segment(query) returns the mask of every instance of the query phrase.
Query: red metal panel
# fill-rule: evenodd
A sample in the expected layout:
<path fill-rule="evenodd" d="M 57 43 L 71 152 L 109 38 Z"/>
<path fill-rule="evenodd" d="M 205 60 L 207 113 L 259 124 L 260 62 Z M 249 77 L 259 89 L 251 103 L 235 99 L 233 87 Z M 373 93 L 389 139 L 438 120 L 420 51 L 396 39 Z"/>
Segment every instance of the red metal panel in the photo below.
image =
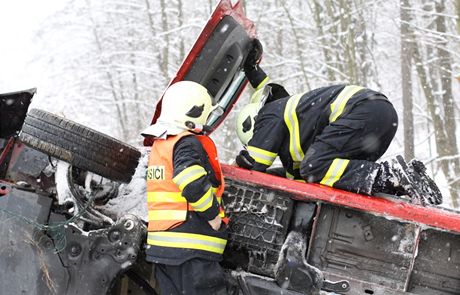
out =
<path fill-rule="evenodd" d="M 310 184 L 298 182 L 283 178 L 254 171 L 251 171 L 228 165 L 222 164 L 222 167 L 225 177 L 277 190 L 281 190 L 292 194 L 292 198 L 298 200 L 308 200 L 321 201 L 363 211 L 392 219 L 392 218 L 446 230 L 453 232 L 460 233 L 460 213 L 443 209 L 439 207 L 425 207 L 418 205 L 410 204 L 398 199 L 388 199 L 380 197 L 362 195 L 350 192 L 340 190 L 318 184 Z"/>
<path fill-rule="evenodd" d="M 221 0 L 215 8 L 209 20 L 197 39 L 194 45 L 182 63 L 176 74 L 170 81 L 165 90 L 172 84 L 178 81 L 181 81 L 190 69 L 194 61 L 206 43 L 206 42 L 211 35 L 215 28 L 223 17 L 228 15 L 233 17 L 243 27 L 250 37 L 256 37 L 256 30 L 253 22 L 246 18 L 240 0 L 233 6 L 230 0 Z M 161 102 L 164 92 L 157 102 L 151 124 L 154 124 L 160 115 L 161 111 Z M 151 146 L 153 143 L 153 138 L 148 137 L 144 139 L 144 146 Z M 230 111 L 228 109 L 225 115 Z"/>

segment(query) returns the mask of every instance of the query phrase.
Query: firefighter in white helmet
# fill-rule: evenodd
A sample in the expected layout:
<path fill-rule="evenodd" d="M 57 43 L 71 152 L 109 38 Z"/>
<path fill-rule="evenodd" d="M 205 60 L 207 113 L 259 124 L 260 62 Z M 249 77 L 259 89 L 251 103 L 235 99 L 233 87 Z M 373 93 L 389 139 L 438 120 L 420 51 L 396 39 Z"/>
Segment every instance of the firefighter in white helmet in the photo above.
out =
<path fill-rule="evenodd" d="M 221 203 L 224 182 L 217 156 L 215 145 L 209 137 L 202 134 L 209 116 L 213 109 L 212 100 L 205 87 L 193 81 L 180 81 L 170 86 L 163 96 L 160 115 L 156 123 L 145 130 L 142 135 L 155 137 L 149 158 L 147 176 L 148 214 L 149 218 L 146 257 L 147 261 L 156 263 L 156 278 L 162 294 L 227 294 L 222 270 L 219 264 L 227 241 L 226 218 Z"/>

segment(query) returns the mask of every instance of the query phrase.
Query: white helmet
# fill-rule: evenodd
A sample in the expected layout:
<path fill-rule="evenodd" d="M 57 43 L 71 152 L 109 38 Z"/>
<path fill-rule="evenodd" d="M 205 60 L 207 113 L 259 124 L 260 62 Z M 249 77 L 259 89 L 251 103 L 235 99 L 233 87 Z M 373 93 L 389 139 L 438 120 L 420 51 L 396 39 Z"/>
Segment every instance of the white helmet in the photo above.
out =
<path fill-rule="evenodd" d="M 249 141 L 253 136 L 254 126 L 256 117 L 260 108 L 260 103 L 250 103 L 243 107 L 243 108 L 239 113 L 236 120 L 236 127 L 237 135 L 243 145 L 247 145 Z"/>
<path fill-rule="evenodd" d="M 254 129 L 255 119 L 259 111 L 264 104 L 271 93 L 271 88 L 269 85 L 265 85 L 253 93 L 250 99 L 250 101 L 239 113 L 236 120 L 236 129 L 237 135 L 243 145 L 247 145 L 247 144 L 252 137 Z"/>
<path fill-rule="evenodd" d="M 202 131 L 213 108 L 212 103 L 212 99 L 206 88 L 198 83 L 191 81 L 180 81 L 168 87 L 163 96 L 161 104 L 161 113 L 156 123 L 143 131 L 142 135 L 152 135 L 157 136 L 167 134 L 174 135 L 187 130 L 192 130 L 198 132 Z"/>
<path fill-rule="evenodd" d="M 238 115 L 236 121 L 236 127 L 237 135 L 242 143 L 243 145 L 247 145 L 253 134 L 255 122 L 257 115 L 261 108 L 266 104 L 282 98 L 290 96 L 283 86 L 273 83 L 269 83 L 258 89 L 251 96 L 249 104 L 244 107 L 243 108 Z"/>

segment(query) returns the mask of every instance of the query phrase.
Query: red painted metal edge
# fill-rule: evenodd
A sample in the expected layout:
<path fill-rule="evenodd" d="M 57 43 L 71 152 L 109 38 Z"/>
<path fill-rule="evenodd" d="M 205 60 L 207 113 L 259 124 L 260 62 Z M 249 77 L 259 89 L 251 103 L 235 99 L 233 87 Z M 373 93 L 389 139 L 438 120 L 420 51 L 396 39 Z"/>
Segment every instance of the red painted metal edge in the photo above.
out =
<path fill-rule="evenodd" d="M 251 171 L 228 165 L 222 164 L 223 174 L 228 178 L 276 190 L 280 190 L 292 194 L 292 198 L 297 200 L 320 201 L 363 211 L 390 219 L 395 219 L 406 221 L 457 233 L 460 233 L 460 212 L 451 211 L 437 207 L 425 207 L 418 205 L 410 204 L 400 200 L 383 198 L 374 196 L 368 196 L 340 190 L 317 184 L 310 184 L 293 181 L 288 179 L 254 171 Z"/>
<path fill-rule="evenodd" d="M 194 45 L 182 63 L 174 77 L 170 81 L 165 90 L 172 84 L 178 81 L 181 81 L 189 70 L 197 56 L 205 45 L 215 28 L 223 17 L 229 15 L 233 17 L 243 27 L 250 37 L 256 37 L 255 27 L 253 22 L 246 18 L 240 0 L 232 6 L 231 0 L 221 0 L 217 5 L 204 28 L 195 42 Z M 160 115 L 161 111 L 161 102 L 164 92 L 157 101 L 151 124 L 154 124 Z M 153 143 L 153 139 L 149 137 L 146 137 L 143 142 L 144 146 L 151 146 Z"/>
<path fill-rule="evenodd" d="M 0 155 L 0 166 L 3 163 L 11 148 L 13 147 L 14 143 L 14 139 L 12 136 L 7 142 L 7 143 L 2 152 Z"/>

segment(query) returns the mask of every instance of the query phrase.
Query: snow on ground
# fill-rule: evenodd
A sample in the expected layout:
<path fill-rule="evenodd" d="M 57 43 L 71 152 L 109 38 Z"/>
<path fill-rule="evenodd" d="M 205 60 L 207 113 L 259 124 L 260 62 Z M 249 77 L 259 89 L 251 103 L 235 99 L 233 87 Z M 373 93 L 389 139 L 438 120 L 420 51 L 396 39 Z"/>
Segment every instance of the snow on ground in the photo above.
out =
<path fill-rule="evenodd" d="M 103 211 L 111 213 L 119 218 L 127 214 L 133 214 L 141 218 L 146 222 L 148 219 L 146 193 L 146 173 L 149 149 L 147 148 L 139 148 L 142 154 L 139 160 L 139 163 L 137 168 L 130 183 L 120 185 L 118 196 L 110 200 L 104 206 L 98 207 Z"/>

